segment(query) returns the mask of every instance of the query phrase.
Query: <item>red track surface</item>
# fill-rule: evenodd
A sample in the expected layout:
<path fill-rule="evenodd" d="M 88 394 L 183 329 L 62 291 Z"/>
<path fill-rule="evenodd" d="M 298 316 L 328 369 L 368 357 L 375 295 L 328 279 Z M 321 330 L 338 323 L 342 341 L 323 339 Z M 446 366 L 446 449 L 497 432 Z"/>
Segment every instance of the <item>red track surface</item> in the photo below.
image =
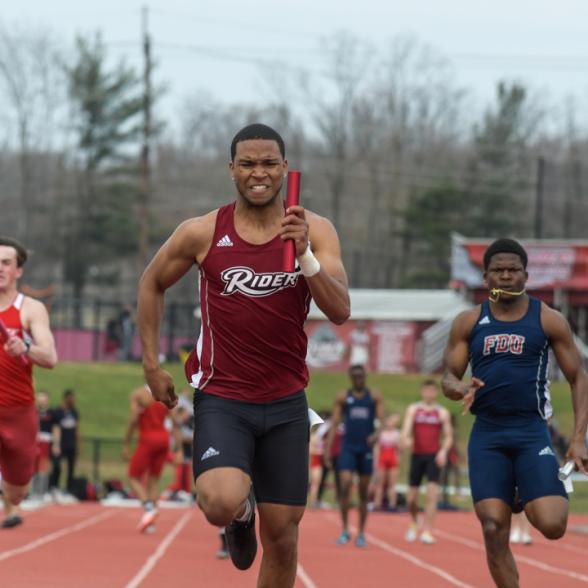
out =
<path fill-rule="evenodd" d="M 206 524 L 202 515 L 195 509 L 162 511 L 155 535 L 140 535 L 134 530 L 140 513 L 138 509 L 108 509 L 90 503 L 67 507 L 53 506 L 27 515 L 23 527 L 0 532 L 0 585 L 21 588 L 185 588 L 254 587 L 261 557 L 248 572 L 239 572 L 227 561 L 217 561 L 214 556 L 219 544 L 217 531 Z M 359 550 L 352 544 L 340 547 L 334 543 L 340 529 L 338 517 L 334 512 L 308 511 L 303 519 L 299 555 L 300 567 L 296 586 L 308 588 L 384 587 L 411 588 L 463 587 L 492 588 L 485 561 L 478 524 L 471 513 L 441 513 L 438 518 L 438 545 L 407 544 L 403 538 L 407 522 L 406 515 L 372 514 L 368 521 L 368 548 Z M 563 588 L 588 587 L 588 537 L 569 533 L 559 542 L 548 542 L 535 534 L 533 547 L 518 546 L 514 549 L 521 575 L 521 586 L 537 588 Z M 572 524 L 588 524 L 588 517 L 572 517 Z"/>

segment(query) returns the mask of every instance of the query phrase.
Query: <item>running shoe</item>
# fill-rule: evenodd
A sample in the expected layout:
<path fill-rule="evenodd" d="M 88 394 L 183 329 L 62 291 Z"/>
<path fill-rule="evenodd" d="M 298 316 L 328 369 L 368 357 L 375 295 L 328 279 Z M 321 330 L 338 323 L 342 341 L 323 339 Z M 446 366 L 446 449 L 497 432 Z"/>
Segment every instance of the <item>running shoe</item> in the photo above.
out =
<path fill-rule="evenodd" d="M 405 540 L 409 542 L 413 542 L 416 540 L 418 533 L 418 526 L 414 523 L 412 523 L 409 527 L 405 535 Z"/>
<path fill-rule="evenodd" d="M 4 519 L 0 525 L 1 528 L 6 529 L 17 527 L 23 523 L 23 519 L 18 514 L 14 514 L 9 516 Z"/>
<path fill-rule="evenodd" d="M 423 544 L 428 545 L 432 545 L 436 543 L 436 539 L 433 536 L 429 531 L 423 531 L 420 536 L 420 540 Z"/>
<path fill-rule="evenodd" d="M 528 546 L 532 545 L 533 542 L 531 537 L 529 533 L 527 532 L 523 532 L 521 536 L 521 540 L 523 544 Z"/>
<path fill-rule="evenodd" d="M 225 532 L 229 554 L 234 565 L 241 570 L 246 570 L 251 566 L 255 558 L 257 550 L 257 542 L 255 528 L 255 501 L 252 488 L 248 498 L 251 506 L 251 516 L 248 522 L 234 521 L 225 527 Z"/>
<path fill-rule="evenodd" d="M 355 546 L 361 548 L 365 548 L 367 545 L 367 543 L 363 532 L 356 537 L 355 544 Z"/>
<path fill-rule="evenodd" d="M 521 533 L 519 529 L 514 527 L 511 531 L 510 536 L 510 543 L 514 544 L 518 544 L 521 543 Z"/>
<path fill-rule="evenodd" d="M 156 532 L 156 528 L 155 524 L 149 524 L 151 525 L 147 526 L 144 532 L 146 534 L 153 534 Z"/>
<path fill-rule="evenodd" d="M 337 544 L 339 545 L 343 545 L 347 544 L 350 540 L 350 535 L 348 531 L 345 530 L 341 532 L 341 533 L 337 540 Z"/>
<path fill-rule="evenodd" d="M 159 514 L 158 508 L 153 508 L 145 511 L 140 520 L 137 528 L 140 533 L 145 533 L 149 526 L 153 525 Z"/>

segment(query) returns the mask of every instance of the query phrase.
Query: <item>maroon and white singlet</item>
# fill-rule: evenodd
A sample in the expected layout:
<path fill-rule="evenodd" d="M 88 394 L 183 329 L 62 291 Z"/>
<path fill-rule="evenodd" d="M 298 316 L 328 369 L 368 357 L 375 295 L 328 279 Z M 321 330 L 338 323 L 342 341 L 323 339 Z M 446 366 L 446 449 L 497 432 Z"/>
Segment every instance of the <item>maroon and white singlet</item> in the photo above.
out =
<path fill-rule="evenodd" d="M 201 330 L 197 345 L 200 368 L 191 378 L 194 387 L 214 395 L 254 403 L 264 403 L 282 398 L 304 389 L 308 381 L 308 372 L 306 364 L 307 340 L 303 327 L 309 308 L 311 297 L 305 280 L 299 270 L 293 273 L 282 272 L 284 243 L 279 236 L 262 245 L 250 244 L 239 237 L 234 226 L 235 202 L 219 209 L 211 248 L 200 266 Z"/>
<path fill-rule="evenodd" d="M 437 453 L 440 448 L 440 441 L 442 429 L 441 414 L 441 410 L 439 406 L 435 405 L 428 407 L 423 404 L 419 404 L 415 412 L 413 428 L 413 435 L 414 441 L 413 454 L 430 454 Z"/>

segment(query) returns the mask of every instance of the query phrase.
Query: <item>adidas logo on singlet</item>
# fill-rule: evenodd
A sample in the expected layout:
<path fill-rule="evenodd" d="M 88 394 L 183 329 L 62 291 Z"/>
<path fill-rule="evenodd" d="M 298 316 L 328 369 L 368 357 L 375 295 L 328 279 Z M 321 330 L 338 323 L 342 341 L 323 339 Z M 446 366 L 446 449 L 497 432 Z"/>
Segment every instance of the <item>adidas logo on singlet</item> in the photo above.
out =
<path fill-rule="evenodd" d="M 550 446 L 546 446 L 540 451 L 538 455 L 540 456 L 549 455 L 554 456 L 554 453 Z"/>
<path fill-rule="evenodd" d="M 232 247 L 233 243 L 228 235 L 224 235 L 217 243 L 218 248 L 219 247 Z"/>
<path fill-rule="evenodd" d="M 490 320 L 488 316 L 484 316 L 478 323 L 480 325 L 490 324 L 491 321 Z"/>
<path fill-rule="evenodd" d="M 220 455 L 220 452 L 213 448 L 214 447 L 209 447 L 201 457 L 201 461 Z"/>

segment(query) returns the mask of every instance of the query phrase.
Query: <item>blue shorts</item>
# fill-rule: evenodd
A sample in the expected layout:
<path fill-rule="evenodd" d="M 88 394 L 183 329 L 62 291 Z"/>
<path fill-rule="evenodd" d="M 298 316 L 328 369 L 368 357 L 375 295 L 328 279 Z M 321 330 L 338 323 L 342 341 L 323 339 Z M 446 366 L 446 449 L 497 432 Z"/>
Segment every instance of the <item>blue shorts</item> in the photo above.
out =
<path fill-rule="evenodd" d="M 557 477 L 559 465 L 553 451 L 547 424 L 542 420 L 523 421 L 516 426 L 501 426 L 485 421 L 478 417 L 473 426 L 468 447 L 469 474 L 473 503 L 484 499 L 497 498 L 512 506 L 516 487 L 523 505 L 537 498 L 556 495 L 568 498 L 562 482 Z"/>
<path fill-rule="evenodd" d="M 367 475 L 372 475 L 373 471 L 373 451 L 371 447 L 367 449 L 348 447 L 343 446 L 340 454 L 337 460 L 337 469 L 340 471 L 350 471 L 355 472 L 362 476 Z"/>

